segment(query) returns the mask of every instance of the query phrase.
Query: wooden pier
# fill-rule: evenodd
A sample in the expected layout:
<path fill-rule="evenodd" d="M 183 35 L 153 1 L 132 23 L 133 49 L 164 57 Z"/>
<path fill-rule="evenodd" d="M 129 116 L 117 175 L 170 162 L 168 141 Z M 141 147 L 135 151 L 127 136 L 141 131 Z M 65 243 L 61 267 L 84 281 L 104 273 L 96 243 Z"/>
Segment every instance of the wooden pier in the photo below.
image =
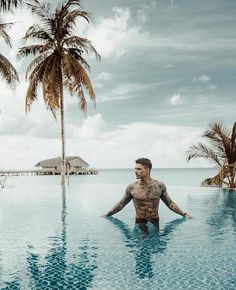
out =
<path fill-rule="evenodd" d="M 12 170 L 1 170 L 0 172 L 0 176 L 13 176 L 32 175 L 60 175 L 60 172 L 56 170 L 51 170 L 53 169 L 48 170 L 44 168 L 45 169 L 28 169 L 16 170 L 18 169 Z M 75 171 L 71 171 L 65 174 L 68 175 L 89 175 L 98 174 L 98 170 L 94 168 L 82 168 Z"/>

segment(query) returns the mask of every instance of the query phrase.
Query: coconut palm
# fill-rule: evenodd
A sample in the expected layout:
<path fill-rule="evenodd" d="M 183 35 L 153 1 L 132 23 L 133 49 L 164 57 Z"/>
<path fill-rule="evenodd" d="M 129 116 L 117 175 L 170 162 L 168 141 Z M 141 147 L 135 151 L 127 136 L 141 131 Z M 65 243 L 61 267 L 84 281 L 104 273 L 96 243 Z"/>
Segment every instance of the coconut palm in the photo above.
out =
<path fill-rule="evenodd" d="M 7 10 L 9 11 L 12 7 L 16 7 L 23 1 L 19 0 L 0 0 L 0 12 L 1 10 L 5 11 L 3 10 Z"/>
<path fill-rule="evenodd" d="M 51 3 L 40 3 L 36 0 L 28 4 L 33 14 L 39 18 L 40 22 L 36 23 L 28 29 L 24 38 L 25 41 L 30 40 L 38 43 L 19 48 L 18 57 L 36 56 L 29 66 L 26 73 L 26 77 L 30 83 L 26 94 L 25 107 L 26 111 L 29 110 L 33 102 L 37 99 L 39 86 L 41 86 L 43 97 L 48 108 L 56 119 L 56 111 L 60 109 L 61 125 L 62 155 L 61 174 L 62 178 L 60 182 L 65 183 L 65 159 L 64 114 L 64 87 L 68 88 L 71 94 L 75 94 L 79 98 L 81 111 L 86 111 L 87 104 L 86 100 L 85 91 L 87 92 L 91 100 L 95 102 L 95 94 L 88 73 L 90 67 L 82 55 L 92 52 L 99 60 L 100 56 L 92 45 L 90 41 L 74 34 L 73 30 L 76 26 L 76 19 L 82 18 L 89 22 L 90 20 L 90 14 L 81 9 L 80 0 L 68 0 L 63 2 L 60 7 L 53 10 Z"/>
<path fill-rule="evenodd" d="M 225 186 L 231 188 L 236 188 L 236 121 L 231 131 L 226 128 L 220 123 L 215 123 L 211 124 L 209 129 L 201 136 L 206 139 L 207 139 L 208 143 L 207 145 L 202 143 L 196 145 L 192 145 L 188 152 L 187 162 L 193 158 L 204 158 L 209 160 L 215 164 L 218 169 L 217 175 L 213 177 L 205 179 L 202 183 L 203 186 Z"/>
<path fill-rule="evenodd" d="M 0 74 L 10 87 L 14 87 L 16 83 L 19 79 L 18 80 L 18 75 L 14 67 L 11 63 L 4 55 L 0 53 Z M 8 46 L 11 47 L 11 43 L 10 36 L 7 34 L 6 29 L 6 28 L 11 26 L 12 23 L 0 23 L 0 35 Z"/>

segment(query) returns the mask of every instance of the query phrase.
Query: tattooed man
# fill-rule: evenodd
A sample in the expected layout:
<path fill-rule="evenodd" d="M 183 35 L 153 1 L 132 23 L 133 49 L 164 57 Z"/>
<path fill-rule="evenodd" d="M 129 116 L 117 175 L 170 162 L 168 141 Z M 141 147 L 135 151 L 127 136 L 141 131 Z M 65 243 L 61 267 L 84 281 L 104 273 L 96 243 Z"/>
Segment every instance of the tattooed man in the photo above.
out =
<path fill-rule="evenodd" d="M 136 160 L 135 173 L 138 180 L 132 183 L 127 186 L 125 194 L 121 200 L 104 216 L 107 217 L 111 216 L 118 212 L 122 209 L 133 199 L 134 206 L 136 211 L 136 222 L 143 230 L 147 230 L 146 226 L 148 222 L 152 223 L 157 227 L 159 227 L 159 219 L 158 210 L 160 198 L 164 202 L 169 209 L 182 216 L 191 219 L 192 217 L 186 212 L 182 211 L 174 201 L 170 197 L 167 192 L 166 187 L 163 183 L 150 177 L 150 173 L 152 166 L 151 160 L 145 158 L 141 158 Z"/>

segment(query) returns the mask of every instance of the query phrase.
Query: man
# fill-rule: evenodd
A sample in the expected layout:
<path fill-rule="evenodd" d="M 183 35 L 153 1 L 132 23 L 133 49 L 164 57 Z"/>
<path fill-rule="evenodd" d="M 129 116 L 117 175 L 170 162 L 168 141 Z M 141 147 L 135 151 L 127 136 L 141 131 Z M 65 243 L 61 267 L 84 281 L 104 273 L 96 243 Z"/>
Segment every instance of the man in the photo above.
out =
<path fill-rule="evenodd" d="M 152 168 L 152 164 L 150 160 L 146 158 L 140 158 L 136 160 L 135 173 L 138 180 L 132 183 L 127 186 L 125 194 L 121 200 L 104 216 L 107 217 L 111 216 L 118 212 L 122 209 L 133 199 L 134 206 L 136 211 L 136 218 L 135 222 L 145 231 L 147 231 L 147 223 L 150 222 L 154 224 L 159 229 L 159 219 L 158 210 L 160 198 L 164 202 L 169 209 L 182 216 L 191 219 L 192 217 L 186 212 L 182 211 L 174 201 L 172 201 L 167 192 L 166 187 L 163 183 L 152 178 L 151 179 L 150 173 Z"/>

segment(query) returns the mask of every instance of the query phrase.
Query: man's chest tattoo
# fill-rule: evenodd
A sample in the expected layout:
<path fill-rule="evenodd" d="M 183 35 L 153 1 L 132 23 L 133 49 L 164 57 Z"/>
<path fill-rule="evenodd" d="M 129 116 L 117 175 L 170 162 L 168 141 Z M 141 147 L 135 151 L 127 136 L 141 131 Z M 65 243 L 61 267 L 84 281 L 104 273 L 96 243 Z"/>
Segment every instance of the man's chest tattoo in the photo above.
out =
<path fill-rule="evenodd" d="M 137 184 L 138 185 L 134 186 L 131 192 L 132 196 L 136 199 L 140 200 L 149 201 L 155 199 L 159 199 L 161 194 L 161 191 L 158 186 L 154 185 L 144 186 Z"/>

